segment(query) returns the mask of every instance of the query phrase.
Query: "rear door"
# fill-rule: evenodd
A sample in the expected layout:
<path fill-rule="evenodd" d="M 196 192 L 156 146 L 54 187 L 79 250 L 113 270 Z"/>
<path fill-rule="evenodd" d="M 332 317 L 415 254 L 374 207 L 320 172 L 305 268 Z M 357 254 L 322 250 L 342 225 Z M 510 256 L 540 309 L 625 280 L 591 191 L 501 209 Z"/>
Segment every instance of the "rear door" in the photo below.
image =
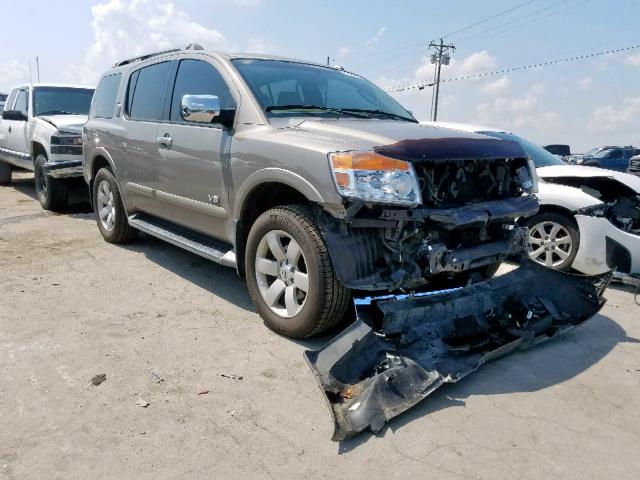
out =
<path fill-rule="evenodd" d="M 214 95 L 219 97 L 222 110 L 234 108 L 236 104 L 230 88 L 212 59 L 182 59 L 177 65 L 175 77 L 170 88 L 171 92 L 168 104 L 169 113 L 168 122 L 159 126 L 158 137 L 166 139 L 159 149 L 161 178 L 162 182 L 155 196 L 163 205 L 165 217 L 178 224 L 223 240 L 228 240 L 224 218 L 228 215 L 228 198 L 223 177 L 223 171 L 228 161 L 231 139 L 231 131 L 222 125 L 187 122 L 181 117 L 181 103 L 183 95 Z"/>
<path fill-rule="evenodd" d="M 159 156 L 157 138 L 158 125 L 164 118 L 165 96 L 172 65 L 172 61 L 164 61 L 148 65 L 132 72 L 128 81 L 124 110 L 124 116 L 126 124 L 126 140 L 123 150 L 124 160 L 115 166 L 121 171 L 119 175 L 127 200 L 129 212 L 142 211 L 158 216 L 162 216 L 162 208 L 156 200 L 153 191 L 163 187 L 158 161 Z"/>
<path fill-rule="evenodd" d="M 610 150 L 603 160 L 602 165 L 605 168 L 622 172 L 626 171 L 628 160 L 625 156 L 624 150 L 619 148 Z"/>

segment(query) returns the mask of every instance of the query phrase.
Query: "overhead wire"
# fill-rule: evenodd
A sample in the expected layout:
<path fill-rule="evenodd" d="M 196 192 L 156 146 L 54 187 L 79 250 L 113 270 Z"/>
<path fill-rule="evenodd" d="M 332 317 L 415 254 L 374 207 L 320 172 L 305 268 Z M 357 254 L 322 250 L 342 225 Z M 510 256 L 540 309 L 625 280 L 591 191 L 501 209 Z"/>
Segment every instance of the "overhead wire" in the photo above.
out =
<path fill-rule="evenodd" d="M 508 68 L 490 72 L 486 72 L 443 79 L 441 82 L 450 82 L 490 76 L 542 67 L 556 64 L 572 62 L 610 54 L 615 54 L 640 48 L 640 44 L 625 47 L 603 51 L 590 53 L 559 59 L 551 60 L 523 66 Z M 427 81 L 422 81 L 417 83 L 396 87 L 384 90 L 388 92 L 399 92 L 414 89 L 420 89 L 433 85 Z"/>
<path fill-rule="evenodd" d="M 453 32 L 447 34 L 442 37 L 444 39 L 462 32 L 477 26 L 504 15 L 513 11 L 529 4 L 533 3 L 536 0 L 528 0 L 508 9 L 475 22 L 465 26 Z"/>

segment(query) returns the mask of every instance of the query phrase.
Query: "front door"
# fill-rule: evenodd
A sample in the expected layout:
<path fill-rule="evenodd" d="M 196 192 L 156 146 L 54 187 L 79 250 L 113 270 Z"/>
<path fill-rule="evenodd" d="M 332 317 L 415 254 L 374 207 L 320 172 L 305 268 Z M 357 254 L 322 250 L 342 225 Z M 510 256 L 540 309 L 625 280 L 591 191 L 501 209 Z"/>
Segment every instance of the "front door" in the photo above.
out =
<path fill-rule="evenodd" d="M 3 128 L 3 132 L 5 136 L 4 145 L 6 151 L 3 151 L 3 156 L 16 165 L 32 168 L 33 164 L 31 157 L 27 140 L 27 121 L 23 121 L 2 119 Z M 11 109 L 19 111 L 28 117 L 29 105 L 29 92 L 26 88 L 18 91 L 14 105 Z"/>
<path fill-rule="evenodd" d="M 225 81 L 218 71 L 208 60 L 184 59 L 178 64 L 170 102 L 169 122 L 160 125 L 158 130 L 161 184 L 156 192 L 156 200 L 162 204 L 164 216 L 173 222 L 220 239 L 227 240 L 226 224 L 225 219 L 229 213 L 228 197 L 223 177 L 223 171 L 227 165 L 232 137 L 229 129 L 218 124 L 204 124 L 185 121 L 181 115 L 181 103 L 183 95 L 215 95 L 219 97 L 222 109 L 235 108 L 235 102 Z"/>

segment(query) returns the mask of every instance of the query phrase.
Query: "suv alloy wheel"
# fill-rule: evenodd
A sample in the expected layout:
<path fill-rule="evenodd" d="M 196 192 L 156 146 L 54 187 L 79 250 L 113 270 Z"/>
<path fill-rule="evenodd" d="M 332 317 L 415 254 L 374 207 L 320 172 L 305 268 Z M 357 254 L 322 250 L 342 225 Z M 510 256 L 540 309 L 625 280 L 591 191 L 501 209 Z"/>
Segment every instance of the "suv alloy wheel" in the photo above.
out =
<path fill-rule="evenodd" d="M 250 295 L 266 325 L 276 332 L 292 338 L 307 338 L 330 328 L 342 320 L 348 308 L 351 295 L 350 290 L 340 283 L 333 269 L 326 246 L 309 207 L 301 205 L 293 205 L 274 208 L 264 213 L 255 221 L 248 235 L 245 259 L 246 279 Z"/>

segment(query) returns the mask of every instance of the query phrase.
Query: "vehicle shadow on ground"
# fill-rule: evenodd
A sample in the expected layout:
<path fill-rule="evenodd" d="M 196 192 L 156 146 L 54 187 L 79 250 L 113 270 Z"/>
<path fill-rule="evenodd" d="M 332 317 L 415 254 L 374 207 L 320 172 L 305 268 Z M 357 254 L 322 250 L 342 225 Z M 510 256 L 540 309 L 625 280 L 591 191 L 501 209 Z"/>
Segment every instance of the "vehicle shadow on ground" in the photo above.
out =
<path fill-rule="evenodd" d="M 619 343 L 640 343 L 639 339 L 628 337 L 625 330 L 617 323 L 604 315 L 596 315 L 584 324 L 562 336 L 548 341 L 528 350 L 514 353 L 484 366 L 458 383 L 445 385 L 413 408 L 391 420 L 376 436 L 384 436 L 389 429 L 394 433 L 401 431 L 406 425 L 422 417 L 450 407 L 465 407 L 468 397 L 480 395 L 496 395 L 538 391 L 566 381 L 580 374 L 595 364 L 608 354 Z M 364 444 L 374 436 L 364 431 L 361 435 L 339 442 L 338 454 L 345 454 Z"/>
<path fill-rule="evenodd" d="M 87 189 L 82 179 L 74 179 L 70 187 L 68 204 L 66 208 L 59 212 L 51 212 L 55 214 L 69 215 L 73 217 L 78 215 L 82 218 L 86 218 L 86 214 L 92 213 L 92 209 L 89 200 Z M 32 174 L 23 173 L 18 176 L 14 174 L 14 177 L 10 185 L 17 191 L 30 198 L 35 202 L 39 202 L 37 198 Z"/>
<path fill-rule="evenodd" d="M 255 313 L 256 311 L 243 280 L 239 278 L 235 270 L 215 263 L 156 238 L 145 234 L 140 234 L 139 240 L 133 243 L 120 245 L 121 248 L 144 254 L 146 258 L 161 267 L 204 289 L 210 293 L 230 302 L 236 306 L 244 310 Z"/>

